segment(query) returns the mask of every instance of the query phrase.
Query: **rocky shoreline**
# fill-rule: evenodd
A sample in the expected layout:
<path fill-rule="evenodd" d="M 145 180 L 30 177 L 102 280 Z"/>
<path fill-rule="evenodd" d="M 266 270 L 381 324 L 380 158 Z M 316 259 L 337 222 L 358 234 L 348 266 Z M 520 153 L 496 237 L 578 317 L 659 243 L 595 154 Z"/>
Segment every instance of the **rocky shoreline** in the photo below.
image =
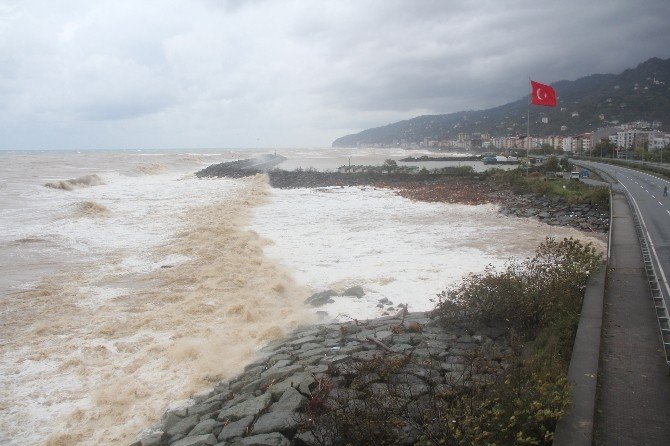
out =
<path fill-rule="evenodd" d="M 451 388 L 487 378 L 486 373 L 471 368 L 471 357 L 484 351 L 494 365 L 508 349 L 505 328 L 486 326 L 456 326 L 446 329 L 426 313 L 408 313 L 403 308 L 397 315 L 372 320 L 305 327 L 263 348 L 260 353 L 263 357 L 248 365 L 243 373 L 231 380 L 218 383 L 209 393 L 195 398 L 191 406 L 166 412 L 158 426 L 146 432 L 133 446 L 262 446 L 319 445 L 332 443 L 334 433 L 313 419 L 312 414 L 317 404 L 333 409 L 344 407 L 348 409 L 364 406 L 371 400 L 389 395 L 403 399 L 409 410 L 428 394 L 447 391 Z M 382 359 L 400 364 L 388 382 L 384 382 L 367 364 Z M 420 434 L 412 422 L 392 428 L 401 430 L 407 439 L 406 444 L 413 444 Z"/>
<path fill-rule="evenodd" d="M 367 186 L 391 189 L 403 197 L 421 201 L 469 204 L 482 204 L 489 203 L 499 205 L 501 214 L 536 219 L 548 224 L 573 227 L 584 231 L 603 234 L 609 231 L 609 211 L 592 204 L 571 204 L 558 198 L 548 198 L 542 195 L 534 194 L 515 195 L 511 190 L 499 190 L 496 185 L 482 179 L 477 175 L 464 175 L 457 167 L 448 172 L 428 174 L 367 172 L 355 173 L 333 172 L 322 172 L 314 170 L 304 170 L 288 171 L 276 169 L 266 171 L 271 186 L 275 188 L 311 188 L 328 187 Z M 261 172 L 256 170 L 247 170 L 246 164 L 242 167 L 234 163 L 249 162 L 247 160 L 213 165 L 197 173 L 198 176 L 218 176 L 239 177 Z"/>
<path fill-rule="evenodd" d="M 598 206 L 590 204 L 571 204 L 557 198 L 549 198 L 545 196 L 534 194 L 524 194 L 518 195 L 508 190 L 491 190 L 491 186 L 487 182 L 461 178 L 454 178 L 449 181 L 437 182 L 431 184 L 409 183 L 391 183 L 385 182 L 376 184 L 376 186 L 391 189 L 403 197 L 421 201 L 454 203 L 475 205 L 488 203 L 499 205 L 499 212 L 504 215 L 514 216 L 524 218 L 533 218 L 550 225 L 572 227 L 586 232 L 603 234 L 609 232 L 609 211 Z"/>
<path fill-rule="evenodd" d="M 145 431 L 133 446 L 305 446 L 333 444 L 338 431 L 314 415 L 321 409 L 355 414 L 360 410 L 370 410 L 370 405 L 386 404 L 391 399 L 408 412 L 407 421 L 387 427 L 400 433 L 407 445 L 415 444 L 422 434 L 411 417 L 425 417 L 431 395 L 444 395 L 475 383 L 493 380 L 496 372 L 505 366 L 503 358 L 511 351 L 506 331 L 502 326 L 456 325 L 446 328 L 433 319 L 430 313 L 410 313 L 401 308 L 399 314 L 371 320 L 308 326 L 266 346 L 260 352 L 260 358 L 248 365 L 240 375 L 219 383 L 207 394 L 193 398 L 193 405 L 166 412 L 158 425 Z M 419 179 L 416 175 L 361 175 L 336 173 L 269 171 L 270 183 L 274 187 L 370 186 L 391 189 L 403 197 L 423 201 L 474 204 L 494 203 L 499 205 L 501 214 L 537 219 L 551 225 L 571 226 L 589 232 L 606 233 L 609 228 L 609 213 L 590 204 L 574 204 L 533 194 L 516 195 L 509 191 L 492 190 L 490 183 L 471 177 L 436 177 Z M 333 291 L 313 294 L 309 303 L 318 306 L 328 301 Z M 380 365 L 394 364 L 390 373 L 384 380 L 379 376 Z M 352 289 L 348 294 L 356 296 L 359 290 Z M 396 312 L 398 307 L 388 307 L 389 312 Z"/>

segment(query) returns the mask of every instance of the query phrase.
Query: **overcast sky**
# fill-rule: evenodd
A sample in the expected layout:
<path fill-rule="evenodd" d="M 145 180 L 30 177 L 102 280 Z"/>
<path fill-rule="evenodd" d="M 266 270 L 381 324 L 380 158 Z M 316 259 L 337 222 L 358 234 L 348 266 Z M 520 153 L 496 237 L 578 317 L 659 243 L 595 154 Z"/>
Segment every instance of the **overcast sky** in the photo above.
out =
<path fill-rule="evenodd" d="M 323 147 L 339 136 L 417 116 L 486 108 L 516 100 L 528 93 L 528 77 L 547 83 L 598 73 L 617 73 L 652 57 L 670 58 L 670 1 L 567 0 L 553 1 L 342 0 L 338 1 L 300 0 L 187 0 L 0 1 L 0 149 L 191 148 L 258 147 Z"/>

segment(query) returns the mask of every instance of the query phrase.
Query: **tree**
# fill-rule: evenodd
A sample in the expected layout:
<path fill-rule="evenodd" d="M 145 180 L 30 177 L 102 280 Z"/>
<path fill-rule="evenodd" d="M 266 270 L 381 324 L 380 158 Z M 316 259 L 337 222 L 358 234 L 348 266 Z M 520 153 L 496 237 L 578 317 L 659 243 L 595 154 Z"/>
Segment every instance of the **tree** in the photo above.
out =
<path fill-rule="evenodd" d="M 382 166 L 382 170 L 386 170 L 389 174 L 394 171 L 398 168 L 398 165 L 396 161 L 392 159 L 386 159 L 383 164 Z"/>
<path fill-rule="evenodd" d="M 550 154 L 554 153 L 554 148 L 550 145 L 546 143 L 543 143 L 541 146 L 541 150 L 542 154 Z"/>
<path fill-rule="evenodd" d="M 591 153 L 594 156 L 607 157 L 611 157 L 614 153 L 616 149 L 616 145 L 608 139 L 604 139 L 597 143 Z"/>
<path fill-rule="evenodd" d="M 544 164 L 546 171 L 552 171 L 554 172 L 559 170 L 559 161 L 557 157 L 553 156 L 550 156 Z"/>

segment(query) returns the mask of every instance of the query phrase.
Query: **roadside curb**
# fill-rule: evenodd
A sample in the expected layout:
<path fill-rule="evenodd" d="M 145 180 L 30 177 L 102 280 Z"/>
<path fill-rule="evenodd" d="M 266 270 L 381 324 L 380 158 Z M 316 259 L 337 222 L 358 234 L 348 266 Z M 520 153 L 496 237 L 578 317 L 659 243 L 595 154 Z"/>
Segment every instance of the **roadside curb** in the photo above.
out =
<path fill-rule="evenodd" d="M 575 338 L 568 374 L 568 381 L 572 387 L 571 394 L 572 403 L 566 414 L 558 422 L 555 430 L 553 446 L 591 446 L 593 442 L 596 394 L 597 389 L 604 304 L 605 286 L 608 266 L 611 257 L 612 229 L 615 223 L 612 215 L 613 201 L 613 192 L 610 186 L 610 221 L 608 237 L 607 258 L 598 272 L 591 277 L 586 287 L 580 318 Z M 608 175 L 600 175 L 611 184 L 615 180 Z"/>
<path fill-rule="evenodd" d="M 553 444 L 555 446 L 569 446 L 592 445 L 593 434 L 595 406 L 603 311 L 604 291 L 607 265 L 603 265 L 597 273 L 591 277 L 586 288 L 580 319 L 575 339 L 568 375 L 568 380 L 572 387 L 572 404 L 566 415 L 557 422 Z"/>

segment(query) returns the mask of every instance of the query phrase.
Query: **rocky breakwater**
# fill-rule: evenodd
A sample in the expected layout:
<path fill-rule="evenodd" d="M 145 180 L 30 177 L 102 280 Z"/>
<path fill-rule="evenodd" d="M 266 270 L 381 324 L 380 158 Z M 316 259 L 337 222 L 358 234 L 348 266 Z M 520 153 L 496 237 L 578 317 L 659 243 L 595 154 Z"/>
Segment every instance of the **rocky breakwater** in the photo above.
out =
<path fill-rule="evenodd" d="M 609 231 L 609 211 L 590 204 L 570 204 L 558 199 L 554 199 L 532 194 L 526 195 L 507 195 L 501 202 L 500 212 L 505 215 L 513 215 L 519 217 L 526 217 L 535 218 L 550 225 L 569 226 L 588 232 L 605 233 Z"/>
<path fill-rule="evenodd" d="M 207 177 L 219 177 L 240 178 L 254 175 L 260 173 L 266 172 L 287 159 L 280 155 L 265 154 L 252 158 L 220 163 L 211 165 L 195 173 L 198 178 Z"/>
<path fill-rule="evenodd" d="M 445 393 L 457 386 L 467 386 L 470 382 L 487 379 L 486 368 L 472 366 L 472 357 L 476 356 L 499 366 L 500 357 L 508 350 L 505 330 L 499 327 L 480 326 L 476 328 L 459 326 L 447 329 L 440 325 L 427 313 L 408 313 L 402 309 L 399 315 L 372 320 L 306 327 L 262 349 L 263 357 L 246 367 L 244 373 L 228 381 L 219 383 L 206 395 L 195 398 L 193 405 L 167 412 L 159 426 L 147 432 L 133 446 L 270 445 L 274 446 L 331 444 L 338 436 L 338 431 L 320 413 L 355 415 L 359 411 L 377 410 L 387 404 L 402 404 L 408 420 L 384 427 L 401 432 L 407 444 L 413 444 L 419 436 L 414 419 L 424 417 L 432 394 Z M 387 367 L 380 367 L 381 360 Z"/>

